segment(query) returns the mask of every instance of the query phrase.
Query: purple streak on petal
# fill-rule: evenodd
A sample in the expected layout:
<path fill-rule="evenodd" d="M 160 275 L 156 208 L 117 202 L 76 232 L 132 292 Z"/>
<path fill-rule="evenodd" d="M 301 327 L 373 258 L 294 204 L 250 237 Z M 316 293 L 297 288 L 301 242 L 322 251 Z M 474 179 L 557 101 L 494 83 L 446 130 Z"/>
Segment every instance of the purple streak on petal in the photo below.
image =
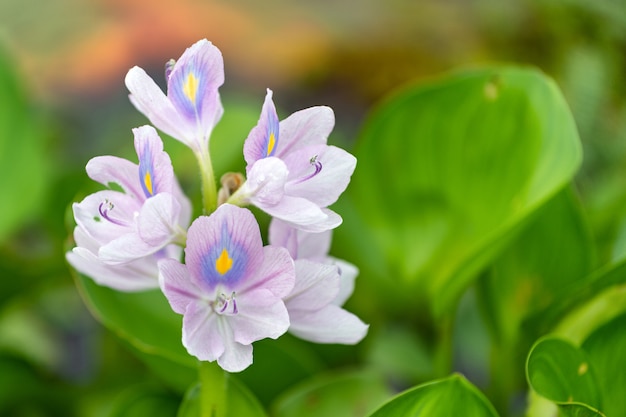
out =
<path fill-rule="evenodd" d="M 171 59 L 165 63 L 165 77 L 166 81 L 169 81 L 170 76 L 173 69 L 176 63 L 177 62 L 173 59 Z"/>
<path fill-rule="evenodd" d="M 314 168 L 314 172 L 304 177 L 298 179 L 294 181 L 295 185 L 306 181 L 311 179 L 321 172 L 322 168 L 322 163 L 318 160 L 318 156 L 316 155 L 310 159 L 310 164 L 315 167 Z"/>
<path fill-rule="evenodd" d="M 253 164 L 260 159 L 276 155 L 279 147 L 280 124 L 278 117 L 272 98 L 272 90 L 268 89 L 266 95 L 260 116 L 256 126 L 250 132 L 244 144 L 244 155 L 247 165 L 246 170 L 249 172 Z"/>
<path fill-rule="evenodd" d="M 99 214 L 106 220 L 113 224 L 125 227 L 130 227 L 131 225 L 130 223 L 120 220 L 114 218 L 109 215 L 109 211 L 112 211 L 114 208 L 114 204 L 107 200 L 106 200 L 99 204 L 98 210 Z"/>

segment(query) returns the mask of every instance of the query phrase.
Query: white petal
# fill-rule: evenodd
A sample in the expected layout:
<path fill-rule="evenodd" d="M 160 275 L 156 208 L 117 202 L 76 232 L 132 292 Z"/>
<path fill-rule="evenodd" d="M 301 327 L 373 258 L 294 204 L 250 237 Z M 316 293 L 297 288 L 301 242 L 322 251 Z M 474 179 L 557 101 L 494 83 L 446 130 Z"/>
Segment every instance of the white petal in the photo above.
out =
<path fill-rule="evenodd" d="M 194 301 L 201 298 L 201 290 L 190 281 L 189 274 L 186 266 L 175 260 L 169 259 L 165 259 L 158 262 L 159 274 L 159 284 L 172 309 L 179 314 L 184 314 L 189 304 Z"/>
<path fill-rule="evenodd" d="M 175 236 L 180 212 L 180 205 L 170 193 L 160 193 L 148 199 L 147 199 L 142 208 L 137 219 L 138 233 L 142 240 L 148 244 L 156 247 L 160 249 L 172 241 Z"/>
<path fill-rule="evenodd" d="M 289 327 L 289 316 L 283 301 L 268 290 L 264 289 L 257 289 L 252 291 L 236 296 L 238 311 L 237 315 L 228 316 L 228 322 L 233 331 L 234 341 L 246 345 L 258 340 L 266 338 L 270 338 L 275 339 L 285 333 Z"/>
<path fill-rule="evenodd" d="M 283 157 L 290 153 L 307 146 L 326 144 L 327 139 L 333 128 L 335 123 L 334 114 L 331 108 L 324 106 L 316 106 L 296 112 L 280 122 L 280 146 L 277 150 L 277 156 Z"/>
<path fill-rule="evenodd" d="M 317 343 L 325 343 L 356 344 L 364 338 L 368 329 L 368 325 L 364 324 L 358 317 L 337 306 L 332 304 L 320 310 L 306 314 L 292 314 L 290 332 L 300 338 Z"/>
<path fill-rule="evenodd" d="M 204 301 L 198 300 L 188 305 L 183 320 L 182 341 L 188 352 L 199 359 L 206 361 L 214 361 L 224 353 L 226 346 L 222 329 L 223 324 L 219 322 L 224 320 L 213 312 L 210 306 Z"/>
<path fill-rule="evenodd" d="M 286 305 L 290 313 L 295 310 L 302 311 L 314 311 L 324 307 L 332 302 L 336 297 L 339 291 L 340 283 L 340 277 L 338 267 L 333 265 L 319 263 L 302 259 L 295 262 L 296 270 L 296 282 L 293 291 L 285 298 Z"/>
<path fill-rule="evenodd" d="M 190 132 L 188 124 L 178 113 L 168 98 L 153 80 L 146 73 L 143 69 L 135 66 L 128 71 L 125 80 L 126 85 L 131 94 L 129 97 L 134 106 L 142 113 L 159 129 L 197 151 L 197 144 L 189 139 L 193 136 L 193 132 Z"/>

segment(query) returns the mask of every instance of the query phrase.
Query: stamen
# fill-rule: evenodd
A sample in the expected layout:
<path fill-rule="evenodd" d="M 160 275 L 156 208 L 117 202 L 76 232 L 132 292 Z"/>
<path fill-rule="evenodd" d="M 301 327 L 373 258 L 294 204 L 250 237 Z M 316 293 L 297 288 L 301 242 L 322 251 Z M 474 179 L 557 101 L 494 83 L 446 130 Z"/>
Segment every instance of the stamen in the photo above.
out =
<path fill-rule="evenodd" d="M 165 77 L 166 81 L 169 81 L 170 76 L 173 69 L 176 63 L 177 62 L 173 59 L 170 59 L 165 65 Z"/>
<path fill-rule="evenodd" d="M 98 209 L 99 213 L 103 218 L 112 223 L 121 226 L 130 226 L 127 222 L 112 218 L 108 213 L 114 209 L 114 205 L 108 199 L 104 199 L 106 200 L 100 204 Z"/>
<path fill-rule="evenodd" d="M 221 302 L 221 308 L 217 312 L 220 314 L 224 314 L 224 313 L 233 315 L 238 314 L 238 310 L 235 298 L 235 292 L 232 292 L 230 297 L 228 297 L 223 293 L 219 296 L 217 302 L 219 308 Z M 232 309 L 229 313 L 227 311 L 231 302 L 232 300 Z"/>
<path fill-rule="evenodd" d="M 296 183 L 301 183 L 305 181 L 309 180 L 314 177 L 321 172 L 322 168 L 322 164 L 318 159 L 318 155 L 314 155 L 310 160 L 309 163 L 315 167 L 315 171 L 312 173 L 304 177 L 297 180 Z"/>

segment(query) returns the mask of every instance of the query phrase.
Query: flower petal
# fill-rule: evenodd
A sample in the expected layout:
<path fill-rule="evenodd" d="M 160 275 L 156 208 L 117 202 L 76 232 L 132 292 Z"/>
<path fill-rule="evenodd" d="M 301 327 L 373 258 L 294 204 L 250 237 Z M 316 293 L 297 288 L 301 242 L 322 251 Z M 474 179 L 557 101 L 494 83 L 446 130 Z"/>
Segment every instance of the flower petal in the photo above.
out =
<path fill-rule="evenodd" d="M 201 298 L 201 291 L 191 282 L 188 271 L 185 265 L 173 259 L 165 259 L 158 262 L 159 276 L 159 284 L 161 289 L 173 310 L 179 314 L 184 314 L 188 305 L 192 302 Z"/>
<path fill-rule="evenodd" d="M 146 200 L 137 218 L 137 230 L 140 237 L 147 244 L 159 249 L 172 242 L 177 233 L 180 205 L 170 193 L 160 193 L 159 194 Z"/>
<path fill-rule="evenodd" d="M 218 48 L 208 41 L 204 39 L 197 42 L 186 50 L 174 66 L 168 78 L 168 98 L 181 116 L 191 128 L 193 135 L 186 140 L 196 142 L 194 146 L 201 147 L 207 145 L 211 132 L 223 114 L 223 108 L 221 104 L 218 88 L 224 83 L 224 67 L 222 55 Z"/>
<path fill-rule="evenodd" d="M 208 361 L 214 361 L 224 353 L 227 346 L 225 346 L 222 318 L 213 312 L 210 306 L 204 300 L 196 300 L 189 303 L 183 317 L 182 342 L 189 353 L 201 360 Z"/>
<path fill-rule="evenodd" d="M 298 229 L 295 228 L 288 223 L 276 218 L 272 218 L 269 226 L 268 239 L 270 245 L 278 246 L 286 248 L 293 259 L 297 259 L 299 250 L 298 239 Z"/>
<path fill-rule="evenodd" d="M 123 265 L 115 266 L 105 264 L 96 256 L 99 246 L 98 242 L 86 234 L 84 230 L 79 227 L 75 227 L 74 232 L 74 239 L 77 245 L 72 251 L 66 253 L 66 258 L 71 265 L 79 272 L 91 278 L 98 284 L 122 291 L 129 292 L 141 291 L 158 287 L 156 260 L 152 258 L 143 258 Z"/>
<path fill-rule="evenodd" d="M 163 151 L 163 144 L 161 139 L 155 129 L 151 126 L 146 125 L 133 129 L 135 147 L 139 160 L 139 169 L 137 180 L 141 185 L 143 192 L 145 198 L 149 198 L 159 193 L 173 193 L 174 174 L 172 164 L 169 155 Z"/>
<path fill-rule="evenodd" d="M 355 286 L 355 280 L 359 272 L 358 268 L 354 265 L 345 261 L 331 257 L 329 259 L 331 262 L 339 267 L 340 277 L 340 287 L 339 292 L 332 303 L 338 306 L 342 306 L 352 294 Z"/>
<path fill-rule="evenodd" d="M 279 247 L 265 246 L 263 249 L 263 263 L 255 270 L 253 275 L 238 288 L 238 292 L 245 292 L 260 288 L 266 289 L 273 293 L 276 297 L 283 298 L 292 291 L 295 280 L 295 269 L 293 260 L 285 249 Z"/>
<path fill-rule="evenodd" d="M 306 198 L 321 207 L 326 207 L 334 203 L 347 187 L 356 166 L 356 158 L 344 150 L 333 146 L 320 145 L 307 147 L 291 153 L 283 158 L 290 173 L 289 178 L 285 186 L 285 192 L 293 196 Z"/>
<path fill-rule="evenodd" d="M 86 172 L 90 178 L 108 187 L 113 183 L 118 185 L 123 189 L 125 193 L 135 197 L 138 199 L 142 199 L 144 195 L 137 182 L 138 172 L 138 165 L 125 159 L 113 156 L 99 156 L 91 159 L 86 166 Z"/>
<path fill-rule="evenodd" d="M 228 317 L 228 322 L 232 329 L 233 333 L 234 341 L 246 345 L 258 340 L 266 338 L 270 338 L 275 339 L 285 333 L 289 327 L 289 317 L 288 312 L 283 301 L 269 290 L 262 288 L 251 291 L 242 293 L 237 298 L 238 314 Z"/>
<path fill-rule="evenodd" d="M 277 157 L 284 158 L 290 153 L 311 145 L 325 145 L 330 134 L 334 126 L 335 120 L 333 110 L 325 106 L 316 106 L 296 112 L 280 122 L 280 134 L 281 142 L 276 154 Z"/>
<path fill-rule="evenodd" d="M 369 326 L 365 324 L 355 315 L 335 305 L 331 304 L 320 310 L 306 313 L 302 312 L 292 313 L 290 332 L 300 338 L 317 343 L 325 343 L 356 344 L 364 338 L 367 332 Z"/>
<path fill-rule="evenodd" d="M 154 254 L 163 248 L 145 243 L 135 231 L 121 236 L 102 246 L 98 252 L 98 256 L 104 263 L 112 265 L 122 264 L 128 262 Z"/>
<path fill-rule="evenodd" d="M 289 173 L 287 168 L 283 161 L 274 157 L 269 157 L 261 159 L 254 163 L 248 172 L 246 181 L 242 186 L 240 192 L 244 195 L 258 207 L 278 204 L 284 196 L 284 187 L 288 177 Z"/>
<path fill-rule="evenodd" d="M 246 171 L 249 171 L 254 163 L 259 160 L 274 155 L 279 147 L 279 122 L 277 114 L 272 98 L 272 91 L 268 88 L 260 117 L 256 126 L 252 129 L 244 143 L 244 156 L 247 164 Z"/>
<path fill-rule="evenodd" d="M 294 311 L 314 311 L 324 307 L 332 302 L 336 297 L 339 292 L 340 284 L 340 274 L 337 266 L 314 262 L 304 259 L 295 260 L 296 276 L 296 280 L 295 285 L 291 293 L 285 298 L 286 306 L 290 313 Z"/>
<path fill-rule="evenodd" d="M 224 339 L 223 340 L 225 347 L 223 354 L 218 358 L 217 362 L 223 369 L 229 372 L 238 372 L 242 371 L 252 364 L 253 360 L 252 352 L 254 348 L 249 344 L 245 345 L 234 341 L 232 331 L 227 320 L 220 321 L 221 329 L 221 333 Z"/>
<path fill-rule="evenodd" d="M 188 231 L 186 254 L 186 262 L 195 284 L 208 293 L 212 292 L 218 284 L 234 291 L 257 270 L 263 261 L 262 253 L 262 240 L 258 224 L 253 214 L 248 210 L 228 204 L 223 204 L 210 216 L 201 216 L 193 222 Z"/>
<path fill-rule="evenodd" d="M 77 225 L 81 228 L 101 245 L 106 244 L 124 234 L 128 233 L 133 230 L 134 215 L 139 209 L 139 201 L 131 196 L 117 191 L 104 190 L 89 195 L 79 203 L 74 203 L 72 206 L 74 215 Z"/>
<path fill-rule="evenodd" d="M 135 107 L 149 119 L 152 124 L 162 131 L 176 139 L 195 149 L 195 143 L 187 138 L 193 137 L 194 132 L 180 115 L 167 97 L 154 81 L 149 77 L 143 69 L 136 66 L 129 70 L 125 78 L 125 84 L 130 92 L 129 99 Z"/>

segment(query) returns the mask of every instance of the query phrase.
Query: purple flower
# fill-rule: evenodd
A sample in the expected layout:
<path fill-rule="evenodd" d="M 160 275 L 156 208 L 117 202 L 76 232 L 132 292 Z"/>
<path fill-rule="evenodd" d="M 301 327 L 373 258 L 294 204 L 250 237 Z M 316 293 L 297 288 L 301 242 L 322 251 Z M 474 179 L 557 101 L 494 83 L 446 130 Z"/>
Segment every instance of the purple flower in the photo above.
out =
<path fill-rule="evenodd" d="M 177 62 L 171 61 L 166 65 L 167 97 L 143 69 L 134 66 L 128 73 L 125 81 L 130 94 L 130 99 L 137 109 L 141 112 L 159 129 L 190 147 L 194 152 L 199 153 L 207 149 L 210 134 L 224 112 L 218 91 L 224 80 L 223 58 L 220 51 L 210 42 L 204 39 L 197 42 L 186 50 Z"/>
<path fill-rule="evenodd" d="M 182 341 L 188 352 L 201 360 L 216 361 L 224 369 L 230 372 L 242 371 L 252 363 L 252 342 L 265 338 L 277 338 L 286 332 L 289 326 L 288 312 L 282 299 L 293 290 L 294 282 L 294 264 L 286 249 L 269 246 L 263 247 L 258 225 L 251 211 L 228 204 L 223 204 L 210 216 L 202 216 L 195 220 L 189 229 L 185 253 L 186 265 L 170 258 L 159 262 L 161 288 L 174 311 L 183 315 L 183 332 Z"/>
<path fill-rule="evenodd" d="M 334 115 L 330 108 L 322 106 L 310 108 L 296 112 L 280 123 L 272 99 L 272 91 L 268 89 L 258 124 L 252 129 L 244 145 L 244 154 L 247 165 L 247 180 L 231 200 L 254 204 L 272 216 L 288 222 L 299 229 L 314 232 L 332 229 L 341 223 L 341 217 L 327 207 L 335 202 L 347 186 L 356 165 L 356 159 L 347 152 L 339 148 L 327 145 L 327 138 L 334 125 Z"/>
<path fill-rule="evenodd" d="M 90 178 L 105 185 L 116 184 L 121 190 L 110 189 L 97 192 L 88 196 L 80 202 L 73 205 L 74 216 L 77 224 L 75 232 L 78 247 L 68 254 L 68 261 L 81 272 L 91 276 L 97 276 L 100 283 L 108 286 L 103 269 L 111 270 L 113 274 L 120 274 L 130 268 L 135 270 L 135 275 L 143 275 L 149 271 L 153 286 L 157 286 L 155 267 L 148 264 L 155 264 L 157 259 L 172 253 L 167 246 L 173 243 L 184 243 L 185 229 L 190 222 L 191 208 L 190 202 L 183 194 L 175 177 L 169 156 L 163 150 L 163 144 L 155 130 L 148 125 L 133 130 L 136 150 L 139 160 L 138 165 L 127 160 L 111 156 L 95 157 L 88 162 L 86 169 Z M 111 281 L 109 286 L 128 291 L 141 289 L 142 285 L 136 286 L 130 278 L 128 286 Z M 111 269 L 103 265 L 113 266 L 127 264 L 123 267 Z"/>
<path fill-rule="evenodd" d="M 296 273 L 296 282 L 293 290 L 284 300 L 289 312 L 291 324 L 289 331 L 300 338 L 319 343 L 331 343 L 356 344 L 366 336 L 368 326 L 357 317 L 341 307 L 353 292 L 355 279 L 359 270 L 352 264 L 327 256 L 330 247 L 331 231 L 319 233 L 309 233 L 294 228 L 285 222 L 273 218 L 270 225 L 269 240 L 271 244 L 285 247 L 295 261 Z"/>

